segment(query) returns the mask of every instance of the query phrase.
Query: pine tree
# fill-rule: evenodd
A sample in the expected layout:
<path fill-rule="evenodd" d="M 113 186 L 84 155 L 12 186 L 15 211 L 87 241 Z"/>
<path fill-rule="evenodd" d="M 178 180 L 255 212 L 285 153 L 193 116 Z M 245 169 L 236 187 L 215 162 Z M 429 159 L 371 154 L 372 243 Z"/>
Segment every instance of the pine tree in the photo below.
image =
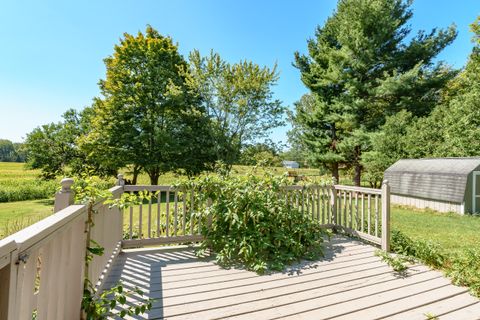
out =
<path fill-rule="evenodd" d="M 429 114 L 440 98 L 439 91 L 456 73 L 440 62 L 434 64 L 433 59 L 455 39 L 457 33 L 454 25 L 445 30 L 433 30 L 429 33 L 421 31 L 409 41 L 405 40 L 411 31 L 406 22 L 412 17 L 411 1 L 397 0 L 340 0 L 336 11 L 322 26 L 317 28 L 314 38 L 308 41 L 308 55 L 295 54 L 295 66 L 300 70 L 303 83 L 316 97 L 317 102 L 315 111 L 304 115 L 298 115 L 297 126 L 302 126 L 304 133 L 303 138 L 306 144 L 318 146 L 310 151 L 319 162 L 330 167 L 333 175 L 337 177 L 338 164 L 355 167 L 355 184 L 360 185 L 362 167 L 361 162 L 362 153 L 370 146 L 365 140 L 366 135 L 376 131 L 385 121 L 386 116 L 393 115 L 401 110 L 407 110 L 414 116 L 424 116 Z"/>

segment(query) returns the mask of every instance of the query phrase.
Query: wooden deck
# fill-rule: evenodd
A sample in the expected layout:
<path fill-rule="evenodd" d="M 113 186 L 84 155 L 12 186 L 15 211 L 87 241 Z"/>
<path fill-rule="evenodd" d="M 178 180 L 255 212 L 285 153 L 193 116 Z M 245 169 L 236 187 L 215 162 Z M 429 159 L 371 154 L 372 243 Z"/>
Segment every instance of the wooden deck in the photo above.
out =
<path fill-rule="evenodd" d="M 480 319 L 480 301 L 469 295 L 467 289 L 454 286 L 438 272 L 421 265 L 411 266 L 405 275 L 398 274 L 374 255 L 375 248 L 361 242 L 342 237 L 335 237 L 329 245 L 325 258 L 314 262 L 307 262 L 291 267 L 284 272 L 260 276 L 252 272 L 239 269 L 222 269 L 207 258 L 201 259 L 196 258 L 191 248 L 147 249 L 127 250 L 118 256 L 106 282 L 106 287 L 121 280 L 126 288 L 140 287 L 149 297 L 157 299 L 150 313 L 136 319 L 244 319 L 248 320 L 257 319 L 397 319 L 401 320 L 428 319 L 426 314 L 435 315 L 441 320 L 471 320 Z"/>

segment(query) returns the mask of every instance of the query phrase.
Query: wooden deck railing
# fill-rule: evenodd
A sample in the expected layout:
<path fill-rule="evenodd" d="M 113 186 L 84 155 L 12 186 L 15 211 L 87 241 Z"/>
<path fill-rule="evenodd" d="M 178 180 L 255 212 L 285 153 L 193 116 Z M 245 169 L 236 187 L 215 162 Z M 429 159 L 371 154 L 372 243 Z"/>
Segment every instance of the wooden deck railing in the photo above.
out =
<path fill-rule="evenodd" d="M 85 270 L 87 206 L 73 204 L 73 194 L 70 188 L 72 179 L 63 179 L 62 190 L 56 195 L 55 214 L 0 241 L 0 320 L 31 320 L 34 314 L 38 320 L 51 319 L 80 319 L 80 308 Z M 151 191 L 155 196 L 123 213 L 116 207 L 110 207 L 102 200 L 95 204 L 94 224 L 90 232 L 91 238 L 104 247 L 104 255 L 94 257 L 89 266 L 88 276 L 99 287 L 113 260 L 122 248 L 159 244 L 193 242 L 201 240 L 200 229 L 207 221 L 199 219 L 195 213 L 212 203 L 198 203 L 192 191 L 179 189 L 169 186 L 124 186 L 120 180 L 119 185 L 109 190 L 115 198 L 126 192 Z M 338 228 L 361 238 L 380 245 L 385 250 L 389 250 L 389 201 L 390 197 L 388 183 L 384 182 L 381 190 L 338 185 L 287 186 L 279 196 L 326 227 Z"/>
<path fill-rule="evenodd" d="M 325 227 L 341 229 L 350 234 L 379 245 L 385 250 L 389 251 L 389 187 L 386 181 L 380 189 L 376 189 L 339 185 L 335 184 L 325 185 L 287 186 L 279 196 L 284 198 L 286 202 L 319 222 Z M 126 213 L 128 219 L 124 228 L 125 237 L 121 245 L 125 248 L 159 244 L 172 243 L 194 242 L 202 239 L 200 232 L 201 224 L 207 222 L 199 220 L 195 213 L 201 208 L 205 208 L 209 203 L 196 203 L 193 191 L 177 189 L 171 186 L 162 186 L 140 185 L 130 186 L 126 185 L 123 192 L 129 192 L 150 191 L 154 196 L 138 205 L 130 207 Z"/>
<path fill-rule="evenodd" d="M 334 224 L 336 228 L 340 228 L 351 234 L 373 243 L 380 245 L 384 250 L 389 251 L 390 247 L 390 189 L 386 180 L 382 185 L 382 189 L 376 189 L 338 185 L 333 186 L 334 191 L 332 201 L 334 209 Z"/>
<path fill-rule="evenodd" d="M 125 236 L 122 245 L 125 248 L 156 244 L 191 242 L 201 241 L 202 237 L 200 234 L 202 222 L 195 214 L 199 209 L 208 205 L 208 203 L 198 203 L 194 196 L 193 191 L 180 189 L 170 186 L 137 185 L 133 186 L 125 185 L 124 192 L 134 193 L 140 191 L 149 191 L 154 195 L 147 201 L 138 205 L 130 207 L 125 213 L 128 217 L 128 221 L 125 230 Z"/>
<path fill-rule="evenodd" d="M 56 198 L 57 202 L 69 207 L 63 208 L 56 206 L 56 213 L 0 241 L 0 320 L 30 320 L 35 316 L 37 320 L 50 319 L 80 319 L 80 306 L 83 293 L 84 271 L 84 264 L 86 252 L 86 233 L 87 209 L 85 205 L 73 205 L 69 188 L 72 183 L 68 182 Z M 105 248 L 105 255 L 94 257 L 89 266 L 88 274 L 93 283 L 100 281 L 110 260 L 120 248 L 122 236 L 122 213 L 116 208 L 110 208 L 100 200 L 94 207 L 98 211 L 94 216 L 94 225 L 91 231 L 92 238 Z M 109 190 L 116 196 L 121 195 L 122 187 L 116 187 Z"/>

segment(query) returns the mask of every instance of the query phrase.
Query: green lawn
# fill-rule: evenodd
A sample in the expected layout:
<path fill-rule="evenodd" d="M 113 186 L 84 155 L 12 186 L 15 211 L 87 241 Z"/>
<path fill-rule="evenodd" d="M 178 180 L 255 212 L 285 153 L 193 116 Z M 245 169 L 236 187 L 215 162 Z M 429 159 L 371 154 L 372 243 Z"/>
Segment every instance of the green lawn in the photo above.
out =
<path fill-rule="evenodd" d="M 465 248 L 476 247 L 480 247 L 480 217 L 466 215 L 462 216 L 454 213 L 440 213 L 430 210 L 420 210 L 408 207 L 393 206 L 391 213 L 392 229 L 401 231 L 413 239 L 418 240 L 429 240 L 440 245 L 441 248 L 448 254 L 460 251 Z"/>
<path fill-rule="evenodd" d="M 16 232 L 27 226 L 32 224 L 44 218 L 53 213 L 53 200 L 45 199 L 47 200 L 35 200 L 12 202 L 4 203 L 0 203 L 0 239 L 8 235 Z"/>

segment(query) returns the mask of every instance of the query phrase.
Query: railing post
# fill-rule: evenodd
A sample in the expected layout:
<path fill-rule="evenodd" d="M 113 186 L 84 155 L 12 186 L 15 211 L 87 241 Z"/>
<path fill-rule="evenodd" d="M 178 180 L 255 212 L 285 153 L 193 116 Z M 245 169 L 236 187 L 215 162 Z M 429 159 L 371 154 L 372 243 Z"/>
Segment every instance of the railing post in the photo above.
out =
<path fill-rule="evenodd" d="M 74 204 L 74 192 L 71 188 L 74 182 L 74 180 L 70 178 L 65 178 L 61 180 L 61 185 L 62 187 L 60 191 L 59 191 L 55 194 L 54 213 L 55 213 L 69 206 Z"/>
<path fill-rule="evenodd" d="M 337 223 L 337 193 L 335 187 L 335 186 L 337 183 L 337 181 L 335 177 L 332 177 L 332 183 L 330 191 L 330 202 L 332 219 L 332 223 L 335 227 Z"/>
<path fill-rule="evenodd" d="M 125 186 L 125 182 L 123 174 L 118 174 L 117 177 L 117 181 L 116 185 L 119 186 L 125 187 L 123 186 Z"/>
<path fill-rule="evenodd" d="M 382 184 L 381 192 L 382 210 L 382 233 L 381 244 L 382 250 L 390 251 L 390 188 L 388 180 L 384 180 Z"/>

